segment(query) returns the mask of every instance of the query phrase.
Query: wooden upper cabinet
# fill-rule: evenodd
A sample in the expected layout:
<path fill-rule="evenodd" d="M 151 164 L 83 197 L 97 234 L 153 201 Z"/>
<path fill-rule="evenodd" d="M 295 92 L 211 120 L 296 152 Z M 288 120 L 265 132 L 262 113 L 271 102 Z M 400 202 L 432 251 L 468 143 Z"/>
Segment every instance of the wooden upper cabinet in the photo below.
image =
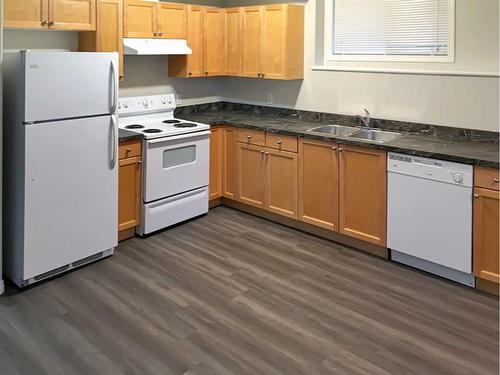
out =
<path fill-rule="evenodd" d="M 238 76 L 241 72 L 241 36 L 242 8 L 225 8 L 224 31 L 224 51 L 225 63 L 224 74 L 232 76 Z"/>
<path fill-rule="evenodd" d="M 188 45 L 192 50 L 192 55 L 180 56 L 180 58 L 187 58 L 187 76 L 192 77 L 200 77 L 204 75 L 203 52 L 203 7 L 199 6 L 188 6 L 188 13 L 187 17 L 188 25 L 188 37 L 187 41 Z"/>
<path fill-rule="evenodd" d="M 386 158 L 386 153 L 375 149 L 351 146 L 339 145 L 339 166 L 340 196 L 339 200 L 340 214 L 340 232 L 353 237 L 382 246 L 386 246 L 386 197 L 387 193 Z"/>
<path fill-rule="evenodd" d="M 339 181 L 338 174 L 339 170 L 338 159 L 338 145 L 330 143 L 304 139 L 299 140 L 299 220 L 331 230 L 339 231 L 338 223 L 339 219 Z"/>
<path fill-rule="evenodd" d="M 258 146 L 241 143 L 237 143 L 237 158 L 238 162 L 237 173 L 237 178 L 238 194 L 237 199 L 242 202 L 259 208 L 265 208 L 266 200 L 266 190 L 265 185 L 266 181 L 265 152 L 263 148 Z"/>
<path fill-rule="evenodd" d="M 152 38 L 156 35 L 157 29 L 158 7 L 157 8 L 158 3 L 154 2 L 137 0 L 125 0 L 124 15 L 124 36 L 131 38 Z"/>
<path fill-rule="evenodd" d="M 96 30 L 96 0 L 21 0 L 6 0 L 4 6 L 4 26 L 7 28 L 45 28 L 61 30 Z"/>
<path fill-rule="evenodd" d="M 162 3 L 164 2 L 158 4 L 158 35 L 160 38 L 177 39 L 187 39 L 187 6 L 182 4 L 170 3 Z"/>
<path fill-rule="evenodd" d="M 245 7 L 242 12 L 241 45 L 242 63 L 241 72 L 242 76 L 259 78 L 261 71 L 261 54 L 262 50 L 261 45 L 261 33 L 262 7 L 258 6 L 254 7 Z"/>
<path fill-rule="evenodd" d="M 4 0 L 4 28 L 47 28 L 48 18 L 48 0 Z"/>
<path fill-rule="evenodd" d="M 52 28 L 62 30 L 96 30 L 96 0 L 49 0 L 49 27 Z"/>
<path fill-rule="evenodd" d="M 277 150 L 266 148 L 265 154 L 266 160 L 266 193 L 267 191 L 266 207 L 269 211 L 277 213 L 281 215 L 293 218 L 297 218 L 298 214 L 298 161 L 296 153 Z"/>
<path fill-rule="evenodd" d="M 283 78 L 285 71 L 285 52 L 286 48 L 285 44 L 286 38 L 286 27 L 284 27 L 286 23 L 286 5 L 271 5 L 264 7 L 263 16 L 262 39 L 262 78 L 276 79 Z"/>
<path fill-rule="evenodd" d="M 123 0 L 97 0 L 97 11 L 96 32 L 80 32 L 78 38 L 80 51 L 111 52 L 119 52 L 119 78 L 123 79 L 123 45 L 122 41 L 123 25 Z"/>
<path fill-rule="evenodd" d="M 224 48 L 223 39 L 224 11 L 219 8 L 205 7 L 203 19 L 204 27 L 203 37 L 204 67 L 204 76 L 213 76 L 222 75 L 224 70 Z"/>

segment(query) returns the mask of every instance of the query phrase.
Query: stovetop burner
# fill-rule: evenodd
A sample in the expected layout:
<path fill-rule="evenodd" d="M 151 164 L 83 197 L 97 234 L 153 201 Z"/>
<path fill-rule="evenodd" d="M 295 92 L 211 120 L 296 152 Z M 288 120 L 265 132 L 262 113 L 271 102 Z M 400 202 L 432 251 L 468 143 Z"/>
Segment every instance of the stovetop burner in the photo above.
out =
<path fill-rule="evenodd" d="M 137 124 L 133 124 L 131 125 L 125 126 L 126 129 L 143 129 L 144 127 L 143 125 Z"/>
<path fill-rule="evenodd" d="M 174 119 L 170 119 L 168 120 L 164 120 L 163 123 L 168 124 L 174 124 L 179 123 L 182 121 Z"/>
<path fill-rule="evenodd" d="M 174 125 L 174 127 L 181 128 L 189 128 L 196 127 L 197 125 L 193 123 L 189 123 L 185 122 L 183 123 L 179 123 Z"/>
<path fill-rule="evenodd" d="M 150 128 L 152 129 L 147 129 L 142 132 L 144 133 L 159 133 L 163 131 L 160 129 Z"/>

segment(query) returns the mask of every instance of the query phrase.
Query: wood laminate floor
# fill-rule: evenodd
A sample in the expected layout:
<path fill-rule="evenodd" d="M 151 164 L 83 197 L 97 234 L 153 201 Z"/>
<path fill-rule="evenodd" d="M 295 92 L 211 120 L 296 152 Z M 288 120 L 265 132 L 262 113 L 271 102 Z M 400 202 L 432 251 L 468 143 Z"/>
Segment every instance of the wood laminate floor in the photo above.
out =
<path fill-rule="evenodd" d="M 204 217 L 143 240 L 136 238 L 121 243 L 113 257 L 21 292 L 9 288 L 7 296 L 0 297 L 0 374 L 65 374 L 208 374 L 498 374 L 498 304 L 495 298 L 341 246 L 325 240 L 220 206 Z"/>

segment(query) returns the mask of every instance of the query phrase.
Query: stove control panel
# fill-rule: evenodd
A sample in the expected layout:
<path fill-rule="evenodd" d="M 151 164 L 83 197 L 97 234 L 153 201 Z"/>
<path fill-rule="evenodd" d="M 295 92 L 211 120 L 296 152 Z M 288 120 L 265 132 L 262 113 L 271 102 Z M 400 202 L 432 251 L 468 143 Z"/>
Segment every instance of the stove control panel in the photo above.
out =
<path fill-rule="evenodd" d="M 149 113 L 171 111 L 175 109 L 176 103 L 174 94 L 167 94 L 163 95 L 148 96 L 134 97 L 125 97 L 119 99 L 118 108 L 118 115 L 146 114 Z"/>

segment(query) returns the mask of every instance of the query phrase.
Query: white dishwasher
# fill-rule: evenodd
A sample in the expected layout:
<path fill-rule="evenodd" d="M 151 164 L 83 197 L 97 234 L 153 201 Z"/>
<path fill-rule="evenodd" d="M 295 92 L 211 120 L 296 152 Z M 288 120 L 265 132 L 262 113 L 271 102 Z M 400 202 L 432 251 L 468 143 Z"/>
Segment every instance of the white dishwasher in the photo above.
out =
<path fill-rule="evenodd" d="M 472 272 L 472 204 L 473 168 L 469 165 L 395 153 L 388 153 L 388 217 L 387 236 L 392 260 L 471 286 L 475 284 Z"/>

